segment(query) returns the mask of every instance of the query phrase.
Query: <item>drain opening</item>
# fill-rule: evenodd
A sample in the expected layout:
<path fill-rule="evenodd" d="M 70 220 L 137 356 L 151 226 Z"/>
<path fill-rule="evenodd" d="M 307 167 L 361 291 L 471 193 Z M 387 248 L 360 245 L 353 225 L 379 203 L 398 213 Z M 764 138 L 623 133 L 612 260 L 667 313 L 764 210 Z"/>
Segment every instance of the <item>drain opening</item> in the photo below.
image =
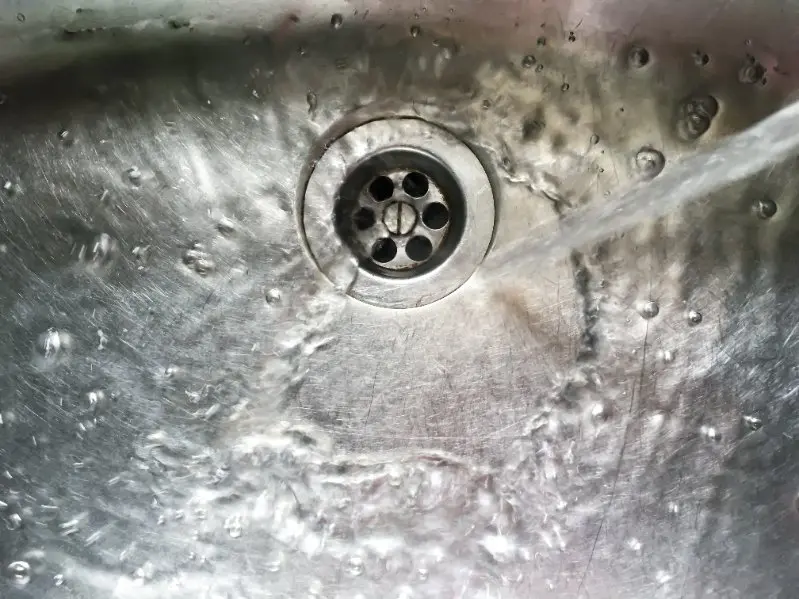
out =
<path fill-rule="evenodd" d="M 425 225 L 432 230 L 438 230 L 444 227 L 449 221 L 449 210 L 443 204 L 437 203 L 432 203 L 425 208 L 422 219 Z"/>
<path fill-rule="evenodd" d="M 433 250 L 433 246 L 430 240 L 422 236 L 417 236 L 408 241 L 406 248 L 406 253 L 412 260 L 423 261 L 430 257 Z"/>
<path fill-rule="evenodd" d="M 341 186 L 335 208 L 336 227 L 341 238 L 359 259 L 362 268 L 384 277 L 411 277 L 429 272 L 444 263 L 460 242 L 465 228 L 465 201 L 463 193 L 451 171 L 436 158 L 422 150 L 414 148 L 393 148 L 371 156 L 355 166 Z"/>
<path fill-rule="evenodd" d="M 388 177 L 384 176 L 376 177 L 369 187 L 369 191 L 373 199 L 378 202 L 382 202 L 391 198 L 394 192 L 394 182 Z"/>
<path fill-rule="evenodd" d="M 364 231 L 369 229 L 375 224 L 376 220 L 374 212 L 370 208 L 363 207 L 356 211 L 353 217 L 353 221 L 356 228 L 360 231 Z"/>
<path fill-rule="evenodd" d="M 422 198 L 427 194 L 429 187 L 429 182 L 426 176 L 417 172 L 411 172 L 404 177 L 402 184 L 403 191 L 413 198 Z"/>
<path fill-rule="evenodd" d="M 372 247 L 371 258 L 377 262 L 382 263 L 387 263 L 393 260 L 397 254 L 397 247 L 395 242 L 391 239 L 387 238 L 383 238 L 376 241 Z"/>

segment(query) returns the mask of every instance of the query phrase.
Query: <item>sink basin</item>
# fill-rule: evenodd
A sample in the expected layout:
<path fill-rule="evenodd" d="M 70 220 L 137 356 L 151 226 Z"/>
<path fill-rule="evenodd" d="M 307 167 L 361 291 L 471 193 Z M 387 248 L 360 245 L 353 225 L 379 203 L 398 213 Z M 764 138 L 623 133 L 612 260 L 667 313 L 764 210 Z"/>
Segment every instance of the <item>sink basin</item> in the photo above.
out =
<path fill-rule="evenodd" d="M 799 574 L 794 566 L 799 519 L 795 470 L 798 328 L 794 159 L 666 213 L 550 256 L 525 251 L 526 243 L 557 235 L 561 223 L 669 172 L 681 159 L 713 148 L 791 102 L 796 86 L 797 5 L 783 2 L 521 2 L 513 0 L 394 3 L 374 1 L 178 2 L 53 4 L 35 0 L 0 8 L 0 335 L 0 597 L 17 598 L 568 598 L 793 597 Z"/>

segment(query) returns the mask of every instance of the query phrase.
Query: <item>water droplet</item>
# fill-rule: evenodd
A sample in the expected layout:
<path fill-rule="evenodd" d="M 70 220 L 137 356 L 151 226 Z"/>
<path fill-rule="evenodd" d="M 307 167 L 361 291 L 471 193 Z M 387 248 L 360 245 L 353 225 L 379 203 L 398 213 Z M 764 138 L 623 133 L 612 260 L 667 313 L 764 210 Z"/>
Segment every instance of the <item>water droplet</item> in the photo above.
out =
<path fill-rule="evenodd" d="M 26 16 L 22 13 L 17 13 L 16 18 L 19 21 L 17 22 L 24 23 L 26 20 Z"/>
<path fill-rule="evenodd" d="M 298 52 L 299 56 L 303 57 L 307 55 L 307 49 L 303 46 L 299 46 L 297 49 L 297 54 Z"/>
<path fill-rule="evenodd" d="M 203 415 L 204 420 L 209 420 L 218 414 L 221 410 L 222 406 L 218 403 L 215 403 L 207 409 Z"/>
<path fill-rule="evenodd" d="M 155 574 L 155 567 L 153 563 L 147 560 L 141 567 L 137 568 L 133 575 L 140 580 L 152 580 Z"/>
<path fill-rule="evenodd" d="M 393 595 L 393 599 L 411 599 L 414 597 L 414 593 L 411 587 L 407 585 L 403 585 L 397 590 L 395 595 Z"/>
<path fill-rule="evenodd" d="M 522 125 L 522 139 L 525 141 L 534 141 L 540 138 L 545 128 L 545 123 L 536 119 L 526 119 Z"/>
<path fill-rule="evenodd" d="M 30 581 L 31 576 L 29 563 L 25 561 L 14 561 L 7 566 L 7 572 L 9 577 L 13 583 L 19 586 L 27 585 Z"/>
<path fill-rule="evenodd" d="M 80 525 L 80 520 L 76 518 L 63 523 L 59 524 L 59 528 L 63 536 L 69 536 L 78 532 Z"/>
<path fill-rule="evenodd" d="M 748 84 L 753 84 L 762 81 L 766 74 L 766 69 L 752 57 L 749 57 L 746 64 L 743 65 L 739 71 L 738 78 L 741 83 Z"/>
<path fill-rule="evenodd" d="M 140 185 L 142 178 L 142 174 L 139 168 L 134 166 L 126 170 L 126 175 L 131 184 L 136 186 Z"/>
<path fill-rule="evenodd" d="M 58 137 L 62 144 L 67 147 L 71 147 L 75 142 L 74 136 L 72 134 L 68 129 L 63 129 L 58 132 Z"/>
<path fill-rule="evenodd" d="M 665 156 L 659 151 L 649 147 L 646 147 L 639 150 L 635 157 L 635 167 L 640 176 L 645 179 L 651 179 L 657 176 L 663 169 L 665 165 Z"/>
<path fill-rule="evenodd" d="M 417 25 L 413 25 L 410 29 L 410 34 L 413 38 L 418 37 L 421 33 L 421 28 Z"/>
<path fill-rule="evenodd" d="M 266 301 L 269 305 L 276 305 L 280 303 L 282 298 L 282 295 L 279 289 L 274 288 L 267 291 L 265 295 Z"/>
<path fill-rule="evenodd" d="M 167 21 L 167 25 L 174 30 L 179 30 L 191 27 L 190 21 L 186 19 L 172 18 Z"/>
<path fill-rule="evenodd" d="M 606 408 L 603 402 L 596 402 L 592 405 L 591 412 L 592 417 L 599 419 L 603 419 L 606 415 Z"/>
<path fill-rule="evenodd" d="M 682 122 L 681 121 L 679 132 L 681 137 L 687 141 L 695 140 L 708 130 L 710 126 L 710 121 L 706 116 L 699 114 L 688 114 Z"/>
<path fill-rule="evenodd" d="M 112 237 L 105 233 L 100 233 L 94 237 L 91 241 L 85 244 L 80 244 L 78 251 L 78 259 L 89 264 L 97 266 L 107 264 L 112 258 L 118 246 L 117 242 Z"/>
<path fill-rule="evenodd" d="M 86 394 L 86 398 L 88 405 L 88 409 L 91 413 L 96 414 L 106 409 L 109 405 L 109 399 L 104 391 L 99 389 L 90 391 Z"/>
<path fill-rule="evenodd" d="M 23 521 L 20 515 L 16 513 L 11 513 L 8 517 L 6 521 L 6 529 L 14 531 L 22 529 Z"/>
<path fill-rule="evenodd" d="M 132 251 L 132 253 L 137 264 L 137 270 L 143 270 L 149 261 L 150 253 L 150 246 L 148 245 L 146 246 L 135 246 Z"/>
<path fill-rule="evenodd" d="M 651 300 L 643 302 L 639 305 L 638 310 L 640 314 L 643 318 L 648 319 L 656 317 L 659 313 L 659 306 L 656 301 Z"/>
<path fill-rule="evenodd" d="M 230 537 L 236 539 L 241 537 L 243 530 L 241 518 L 239 515 L 234 515 L 227 518 L 224 523 L 224 527 L 227 531 Z"/>
<path fill-rule="evenodd" d="M 341 293 L 348 293 L 354 284 L 359 272 L 359 263 L 350 253 L 339 253 L 324 269 L 325 274 L 336 290 Z"/>
<path fill-rule="evenodd" d="M 755 431 L 761 429 L 763 424 L 762 421 L 759 417 L 752 415 L 744 415 L 742 419 L 744 423 L 750 430 Z"/>
<path fill-rule="evenodd" d="M 716 441 L 721 441 L 721 434 L 719 430 L 713 426 L 705 425 L 700 426 L 700 434 L 701 434 L 711 440 Z"/>
<path fill-rule="evenodd" d="M 538 63 L 535 68 L 535 72 L 538 73 L 542 72 L 544 70 L 544 66 L 542 63 Z"/>
<path fill-rule="evenodd" d="M 660 585 L 664 585 L 671 581 L 673 577 L 669 573 L 664 570 L 658 570 L 655 574 L 655 578 L 656 582 Z"/>
<path fill-rule="evenodd" d="M 61 586 L 65 583 L 65 579 L 64 575 L 59 573 L 59 574 L 54 575 L 53 579 L 54 581 L 54 585 L 57 586 Z"/>
<path fill-rule="evenodd" d="M 642 551 L 643 545 L 639 539 L 633 537 L 633 538 L 628 539 L 626 543 L 629 549 L 637 553 L 639 553 Z"/>
<path fill-rule="evenodd" d="M 542 36 L 539 36 L 537 40 L 537 45 L 541 47 L 546 46 L 547 42 L 546 37 Z"/>
<path fill-rule="evenodd" d="M 754 205 L 754 210 L 759 217 L 764 220 L 772 218 L 777 212 L 777 204 L 772 200 L 768 198 L 761 198 L 756 201 Z"/>
<path fill-rule="evenodd" d="M 650 61 L 650 54 L 647 49 L 639 46 L 634 46 L 628 51 L 627 61 L 630 68 L 641 68 L 647 65 Z"/>
<path fill-rule="evenodd" d="M 671 363 L 675 361 L 676 355 L 674 351 L 672 350 L 663 350 L 661 355 L 664 362 L 667 363 Z"/>
<path fill-rule="evenodd" d="M 355 576 L 360 576 L 364 571 L 364 564 L 362 558 L 358 556 L 353 556 L 348 559 L 346 564 L 345 569 L 350 575 Z"/>
<path fill-rule="evenodd" d="M 340 29 L 343 24 L 343 15 L 337 13 L 332 15 L 331 20 L 331 27 L 334 29 Z"/>
<path fill-rule="evenodd" d="M 37 349 L 44 358 L 51 359 L 55 359 L 60 354 L 71 347 L 72 339 L 69 333 L 51 328 L 40 335 L 37 341 Z"/>
<path fill-rule="evenodd" d="M 201 246 L 198 244 L 193 244 L 192 248 L 185 251 L 183 255 L 183 263 L 199 274 L 204 276 L 215 270 L 215 263 L 212 259 L 209 254 L 201 250 Z"/>
<path fill-rule="evenodd" d="M 226 236 L 232 234 L 235 230 L 235 226 L 234 222 L 230 219 L 226 217 L 221 217 L 216 224 L 216 228 L 219 233 Z"/>
<path fill-rule="evenodd" d="M 692 309 L 688 311 L 687 316 L 688 320 L 691 325 L 696 325 L 700 324 L 703 320 L 703 315 L 697 310 Z"/>
<path fill-rule="evenodd" d="M 718 112 L 719 107 L 718 102 L 713 96 L 707 95 L 689 98 L 682 103 L 678 111 L 677 132 L 678 136 L 685 141 L 693 141 L 697 139 L 707 131 L 710 127 L 712 120 Z"/>
<path fill-rule="evenodd" d="M 592 145 L 595 145 L 599 143 L 600 139 L 599 135 L 595 134 L 592 134 L 589 139 L 589 143 Z"/>
<path fill-rule="evenodd" d="M 535 58 L 532 54 L 527 54 L 529 55 L 524 56 L 521 62 L 523 68 L 529 69 L 533 67 L 537 62 Z"/>
<path fill-rule="evenodd" d="M 264 560 L 264 566 L 267 571 L 272 572 L 278 572 L 281 568 L 283 564 L 285 557 L 283 552 L 279 550 L 275 550 L 267 554 Z"/>
<path fill-rule="evenodd" d="M 318 579 L 312 581 L 309 585 L 308 592 L 311 597 L 318 597 L 322 592 L 324 587 L 322 582 Z"/>
<path fill-rule="evenodd" d="M 710 61 L 710 57 L 707 53 L 697 50 L 693 54 L 693 60 L 697 66 L 706 66 Z"/>
<path fill-rule="evenodd" d="M 569 83 L 564 82 L 561 87 L 561 91 L 564 92 L 568 91 L 570 88 L 570 87 Z"/>
<path fill-rule="evenodd" d="M 707 95 L 703 96 L 699 96 L 694 98 L 689 101 L 690 109 L 698 112 L 700 111 L 712 118 L 718 114 L 719 106 L 718 101 L 713 95 Z"/>
<path fill-rule="evenodd" d="M 308 113 L 312 113 L 316 111 L 318 104 L 318 99 L 316 94 L 312 91 L 308 91 L 306 96 L 306 100 L 308 107 Z"/>
<path fill-rule="evenodd" d="M 570 31 L 568 35 L 568 41 L 571 42 L 575 42 L 576 40 L 576 36 L 574 32 L 575 31 Z"/>

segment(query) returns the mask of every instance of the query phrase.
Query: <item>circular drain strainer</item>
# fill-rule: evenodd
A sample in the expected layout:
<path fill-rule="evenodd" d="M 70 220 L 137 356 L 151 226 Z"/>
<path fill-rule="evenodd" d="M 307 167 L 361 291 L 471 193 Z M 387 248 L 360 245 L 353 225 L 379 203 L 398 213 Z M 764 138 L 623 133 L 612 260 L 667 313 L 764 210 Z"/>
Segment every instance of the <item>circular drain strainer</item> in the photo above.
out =
<path fill-rule="evenodd" d="M 335 263 L 344 252 L 356 256 L 360 271 L 349 291 L 351 296 L 374 305 L 398 308 L 421 306 L 438 300 L 453 292 L 469 278 L 485 256 L 493 234 L 495 212 L 492 188 L 481 163 L 468 147 L 450 133 L 432 124 L 416 119 L 391 119 L 371 122 L 358 127 L 332 143 L 318 161 L 308 181 L 302 208 L 302 223 L 309 250 L 322 270 Z"/>

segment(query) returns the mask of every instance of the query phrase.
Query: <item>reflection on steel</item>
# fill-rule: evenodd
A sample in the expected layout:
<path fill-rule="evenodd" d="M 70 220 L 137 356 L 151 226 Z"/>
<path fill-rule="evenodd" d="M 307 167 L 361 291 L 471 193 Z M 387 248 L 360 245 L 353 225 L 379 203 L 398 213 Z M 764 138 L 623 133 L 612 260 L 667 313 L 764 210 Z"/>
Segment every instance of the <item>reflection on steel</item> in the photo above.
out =
<path fill-rule="evenodd" d="M 0 365 L 0 598 L 141 599 L 304 597 L 614 598 L 793 597 L 799 581 L 794 558 L 799 521 L 795 459 L 799 301 L 795 263 L 797 171 L 793 159 L 678 207 L 646 206 L 650 218 L 617 235 L 624 214 L 567 228 L 633 186 L 653 185 L 660 199 L 688 156 L 710 156 L 722 139 L 757 123 L 794 99 L 799 21 L 795 2 L 602 0 L 598 2 L 290 0 L 221 3 L 216 0 L 60 3 L 31 0 L 0 7 Z M 386 153 L 429 157 L 446 167 L 462 197 L 428 174 L 429 189 L 402 186 L 414 163 L 381 171 L 400 190 L 370 215 L 346 211 L 353 238 L 344 237 L 336 212 L 342 184 L 361 161 Z M 577 231 L 557 260 L 524 252 L 568 230 Z M 385 229 L 398 254 L 374 264 L 374 239 L 357 235 Z"/>

